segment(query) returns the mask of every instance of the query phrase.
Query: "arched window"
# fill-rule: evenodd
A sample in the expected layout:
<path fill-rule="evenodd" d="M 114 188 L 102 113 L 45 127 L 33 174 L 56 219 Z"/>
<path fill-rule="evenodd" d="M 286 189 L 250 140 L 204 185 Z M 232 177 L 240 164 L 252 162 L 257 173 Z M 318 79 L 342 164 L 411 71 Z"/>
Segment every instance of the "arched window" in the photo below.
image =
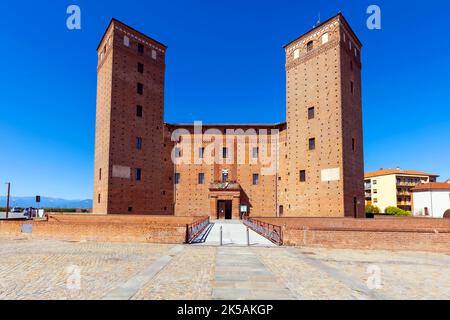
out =
<path fill-rule="evenodd" d="M 298 59 L 300 56 L 300 49 L 296 49 L 294 52 L 294 59 Z"/>
<path fill-rule="evenodd" d="M 322 35 L 322 44 L 326 44 L 329 40 L 329 33 L 326 33 Z"/>
<path fill-rule="evenodd" d="M 307 43 L 307 52 L 311 51 L 312 49 L 313 51 L 314 45 L 313 41 L 311 41 Z"/>

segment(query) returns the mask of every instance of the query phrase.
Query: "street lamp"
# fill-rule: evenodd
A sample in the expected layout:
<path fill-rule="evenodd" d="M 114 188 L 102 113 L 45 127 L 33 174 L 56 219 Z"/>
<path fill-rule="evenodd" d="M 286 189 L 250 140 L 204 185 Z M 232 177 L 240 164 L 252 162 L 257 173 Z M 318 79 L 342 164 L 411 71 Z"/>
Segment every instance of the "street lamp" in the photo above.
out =
<path fill-rule="evenodd" d="M 8 189 L 7 193 L 7 197 L 6 214 L 6 219 L 10 218 L 9 217 L 9 211 L 10 195 L 10 189 L 11 183 L 9 182 L 5 184 L 8 186 L 7 191 Z"/>

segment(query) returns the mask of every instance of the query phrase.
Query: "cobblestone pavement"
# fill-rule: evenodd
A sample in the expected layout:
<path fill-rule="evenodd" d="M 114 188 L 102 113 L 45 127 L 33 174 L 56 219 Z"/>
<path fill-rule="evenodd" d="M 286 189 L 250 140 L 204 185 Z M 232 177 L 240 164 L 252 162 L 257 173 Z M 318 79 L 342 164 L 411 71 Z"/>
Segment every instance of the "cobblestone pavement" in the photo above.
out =
<path fill-rule="evenodd" d="M 135 244 L 77 243 L 54 241 L 9 240 L 0 238 L 0 299 L 185 299 L 189 300 L 218 299 L 390 299 L 450 299 L 450 255 L 413 252 L 317 249 L 303 248 L 227 247 Z"/>

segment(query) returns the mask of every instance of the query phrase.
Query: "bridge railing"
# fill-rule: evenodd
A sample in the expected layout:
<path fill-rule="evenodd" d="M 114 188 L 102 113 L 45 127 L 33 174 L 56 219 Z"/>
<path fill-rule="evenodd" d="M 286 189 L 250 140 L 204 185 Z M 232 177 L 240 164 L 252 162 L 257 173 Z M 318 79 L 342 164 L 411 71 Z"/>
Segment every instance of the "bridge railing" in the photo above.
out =
<path fill-rule="evenodd" d="M 208 217 L 203 219 L 199 220 L 192 224 L 186 226 L 186 243 L 189 244 L 194 240 L 207 228 L 210 223 L 210 218 Z"/>
<path fill-rule="evenodd" d="M 283 240 L 282 227 L 247 217 L 244 217 L 244 224 L 251 229 L 269 240 L 275 244 L 282 246 L 283 244 Z"/>

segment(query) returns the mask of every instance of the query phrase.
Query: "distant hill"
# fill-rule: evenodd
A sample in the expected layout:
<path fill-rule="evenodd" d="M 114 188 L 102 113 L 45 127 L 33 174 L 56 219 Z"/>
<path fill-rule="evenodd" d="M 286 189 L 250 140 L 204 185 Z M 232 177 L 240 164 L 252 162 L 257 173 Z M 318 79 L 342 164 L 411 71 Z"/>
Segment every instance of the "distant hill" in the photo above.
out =
<path fill-rule="evenodd" d="M 89 199 L 87 200 L 67 200 L 63 199 L 51 198 L 42 197 L 39 207 L 43 208 L 64 209 L 91 209 L 93 205 L 93 201 Z M 38 207 L 35 201 L 35 197 L 10 197 L 10 207 L 12 208 L 17 207 L 21 208 L 34 207 Z M 0 207 L 6 207 L 6 196 L 0 196 Z"/>

